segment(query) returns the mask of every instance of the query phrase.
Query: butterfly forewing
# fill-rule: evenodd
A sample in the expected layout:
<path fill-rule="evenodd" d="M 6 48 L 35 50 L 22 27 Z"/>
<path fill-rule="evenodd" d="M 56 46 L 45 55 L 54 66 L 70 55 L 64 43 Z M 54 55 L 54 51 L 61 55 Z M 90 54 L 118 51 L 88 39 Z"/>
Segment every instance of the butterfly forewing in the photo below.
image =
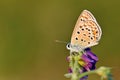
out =
<path fill-rule="evenodd" d="M 85 48 L 93 46 L 97 44 L 100 39 L 101 35 L 102 34 L 101 29 L 93 15 L 88 11 L 86 10 L 84 10 L 79 17 L 76 24 L 74 29 L 73 32 L 71 39 L 71 45 L 78 45 L 82 48 Z"/>

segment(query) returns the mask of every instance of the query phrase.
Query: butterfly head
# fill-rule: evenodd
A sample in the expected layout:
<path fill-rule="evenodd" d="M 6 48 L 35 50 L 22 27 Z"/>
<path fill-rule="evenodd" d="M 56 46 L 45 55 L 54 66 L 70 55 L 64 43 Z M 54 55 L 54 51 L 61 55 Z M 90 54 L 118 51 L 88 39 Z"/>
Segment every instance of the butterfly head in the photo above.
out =
<path fill-rule="evenodd" d="M 67 49 L 71 51 L 69 52 L 83 52 L 84 50 L 82 47 L 76 44 L 77 45 L 73 45 L 70 43 L 69 42 L 66 46 Z"/>
<path fill-rule="evenodd" d="M 71 47 L 71 44 L 69 42 L 66 46 L 66 47 L 69 51 Z"/>

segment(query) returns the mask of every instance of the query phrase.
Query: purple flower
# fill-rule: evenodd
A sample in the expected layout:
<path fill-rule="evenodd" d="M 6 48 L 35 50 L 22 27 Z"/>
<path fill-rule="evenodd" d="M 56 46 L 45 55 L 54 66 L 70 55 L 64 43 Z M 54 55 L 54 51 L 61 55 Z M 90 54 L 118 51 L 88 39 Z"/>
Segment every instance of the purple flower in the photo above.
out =
<path fill-rule="evenodd" d="M 81 80 L 87 80 L 88 76 L 85 76 L 80 79 Z"/>
<path fill-rule="evenodd" d="M 83 55 L 82 54 L 81 59 L 84 63 L 84 65 L 81 65 L 83 69 L 82 70 L 80 73 L 86 72 L 87 71 L 94 70 L 95 69 L 95 65 L 98 60 L 98 58 L 95 54 L 91 52 L 90 48 L 86 48 L 85 50 L 85 54 L 84 52 Z M 80 79 L 81 80 L 87 80 L 87 77 L 89 76 L 86 76 Z"/>
<path fill-rule="evenodd" d="M 72 69 L 70 68 L 68 68 L 68 72 L 71 73 L 72 73 Z"/>
<path fill-rule="evenodd" d="M 86 48 L 84 51 L 84 52 L 79 58 L 79 54 L 78 57 L 79 62 L 78 60 L 78 62 L 80 66 L 80 74 L 88 71 L 93 70 L 95 69 L 95 65 L 98 60 L 98 58 L 95 54 L 91 52 L 90 48 Z M 69 62 L 73 61 L 73 63 L 75 58 L 72 57 L 74 56 L 69 56 L 65 59 Z M 85 76 L 79 79 L 82 80 L 87 80 L 88 78 L 88 76 L 89 75 Z M 72 70 L 71 65 L 68 70 L 69 73 L 73 73 L 73 68 Z"/>
<path fill-rule="evenodd" d="M 67 56 L 66 59 L 69 63 L 70 61 L 70 56 Z"/>

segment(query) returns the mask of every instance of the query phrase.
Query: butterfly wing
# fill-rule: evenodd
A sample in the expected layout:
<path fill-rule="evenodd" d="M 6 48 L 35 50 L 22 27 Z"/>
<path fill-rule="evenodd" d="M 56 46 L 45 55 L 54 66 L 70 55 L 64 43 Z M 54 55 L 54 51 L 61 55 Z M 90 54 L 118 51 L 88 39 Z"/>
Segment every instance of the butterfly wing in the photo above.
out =
<path fill-rule="evenodd" d="M 79 17 L 76 24 L 74 29 L 73 32 L 71 39 L 71 45 L 77 45 L 84 49 L 85 48 L 93 46 L 98 44 L 99 39 L 100 40 L 102 32 L 101 29 L 96 20 L 92 14 L 93 13 L 88 12 L 90 11 L 84 10 Z"/>
<path fill-rule="evenodd" d="M 80 15 L 78 19 L 89 20 L 95 20 L 96 22 L 96 20 L 90 11 L 86 10 L 84 10 Z"/>

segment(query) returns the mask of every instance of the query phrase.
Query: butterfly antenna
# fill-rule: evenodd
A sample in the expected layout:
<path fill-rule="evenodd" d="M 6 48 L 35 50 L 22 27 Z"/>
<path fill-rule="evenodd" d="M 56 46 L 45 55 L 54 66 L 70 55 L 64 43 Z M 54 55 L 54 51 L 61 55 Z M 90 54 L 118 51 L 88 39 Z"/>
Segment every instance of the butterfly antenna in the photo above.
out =
<path fill-rule="evenodd" d="M 67 44 L 67 42 L 58 40 L 55 40 L 55 42 L 59 43 L 63 43 Z"/>

